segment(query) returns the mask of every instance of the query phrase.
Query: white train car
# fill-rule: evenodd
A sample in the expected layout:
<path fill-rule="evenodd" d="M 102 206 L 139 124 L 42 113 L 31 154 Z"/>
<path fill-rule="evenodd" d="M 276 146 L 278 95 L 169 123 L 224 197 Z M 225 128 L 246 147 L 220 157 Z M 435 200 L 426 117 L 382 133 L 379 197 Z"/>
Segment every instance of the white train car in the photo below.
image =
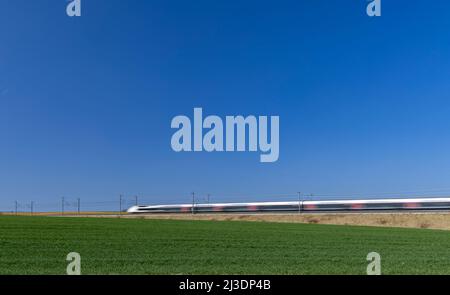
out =
<path fill-rule="evenodd" d="M 372 199 L 350 200 L 295 201 L 287 202 L 262 202 L 240 203 L 223 203 L 201 204 L 158 205 L 146 206 L 134 206 L 129 208 L 126 212 L 135 214 L 140 213 L 231 213 L 274 212 L 333 212 L 396 211 L 441 210 L 450 210 L 450 198 L 406 198 L 404 199 Z"/>

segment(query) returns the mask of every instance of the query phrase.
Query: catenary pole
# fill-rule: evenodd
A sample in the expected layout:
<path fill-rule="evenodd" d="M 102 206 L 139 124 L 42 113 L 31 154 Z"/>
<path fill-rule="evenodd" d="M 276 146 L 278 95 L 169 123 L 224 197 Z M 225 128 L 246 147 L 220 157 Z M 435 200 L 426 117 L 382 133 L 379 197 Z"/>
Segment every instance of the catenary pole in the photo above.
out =
<path fill-rule="evenodd" d="M 122 193 L 119 197 L 119 214 L 121 217 L 122 213 Z"/>
<path fill-rule="evenodd" d="M 300 192 L 298 192 L 298 205 L 299 203 L 298 208 L 298 212 L 301 213 L 302 196 L 302 193 Z"/>

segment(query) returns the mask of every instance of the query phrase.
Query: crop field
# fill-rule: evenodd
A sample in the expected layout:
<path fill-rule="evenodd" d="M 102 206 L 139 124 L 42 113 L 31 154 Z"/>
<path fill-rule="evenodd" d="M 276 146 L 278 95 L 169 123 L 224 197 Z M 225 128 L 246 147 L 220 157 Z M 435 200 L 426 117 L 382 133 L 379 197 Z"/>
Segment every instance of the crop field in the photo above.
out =
<path fill-rule="evenodd" d="M 381 254 L 382 274 L 450 274 L 450 232 L 441 230 L 386 228 L 314 224 L 226 221 L 170 220 L 153 220 L 135 219 L 1 216 L 0 221 L 0 274 L 65 274 L 67 264 L 66 257 L 69 252 L 78 252 L 81 256 L 82 274 L 365 274 L 367 265 L 366 256 L 372 250 Z"/>

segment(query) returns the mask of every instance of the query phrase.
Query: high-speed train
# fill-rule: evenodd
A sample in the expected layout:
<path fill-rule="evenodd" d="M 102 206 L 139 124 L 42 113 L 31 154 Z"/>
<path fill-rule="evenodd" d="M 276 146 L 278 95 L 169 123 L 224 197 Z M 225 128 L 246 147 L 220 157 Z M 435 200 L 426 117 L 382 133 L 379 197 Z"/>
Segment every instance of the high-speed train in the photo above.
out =
<path fill-rule="evenodd" d="M 389 199 L 345 200 L 300 201 L 280 202 L 263 202 L 241 203 L 227 203 L 193 204 L 163 205 L 141 206 L 136 206 L 130 207 L 126 212 L 131 213 L 227 213 L 278 212 L 348 212 L 371 211 L 403 211 L 408 210 L 412 211 L 423 210 L 450 210 L 450 198 L 406 198 L 404 199 Z"/>

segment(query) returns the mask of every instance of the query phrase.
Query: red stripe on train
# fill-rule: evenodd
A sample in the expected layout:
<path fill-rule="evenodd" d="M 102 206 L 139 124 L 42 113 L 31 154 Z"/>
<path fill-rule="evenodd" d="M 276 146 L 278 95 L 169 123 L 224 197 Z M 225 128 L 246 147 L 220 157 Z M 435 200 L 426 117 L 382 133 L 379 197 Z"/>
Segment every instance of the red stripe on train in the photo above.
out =
<path fill-rule="evenodd" d="M 403 207 L 409 209 L 413 209 L 421 207 L 420 203 L 403 203 Z"/>
<path fill-rule="evenodd" d="M 358 203 L 353 203 L 355 204 L 351 204 L 351 209 L 354 210 L 358 210 L 363 208 L 364 206 L 364 204 Z"/>
<path fill-rule="evenodd" d="M 313 210 L 317 209 L 317 206 L 313 204 L 305 204 L 304 207 L 305 210 Z"/>

